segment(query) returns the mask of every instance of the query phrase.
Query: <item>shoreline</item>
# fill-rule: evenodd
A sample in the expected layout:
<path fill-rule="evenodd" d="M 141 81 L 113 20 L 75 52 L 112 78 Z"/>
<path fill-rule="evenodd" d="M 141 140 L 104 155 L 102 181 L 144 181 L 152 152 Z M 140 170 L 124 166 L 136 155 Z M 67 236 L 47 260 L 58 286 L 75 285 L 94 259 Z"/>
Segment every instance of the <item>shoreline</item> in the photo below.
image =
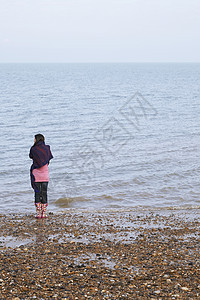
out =
<path fill-rule="evenodd" d="M 3 299 L 91 299 L 198 299 L 200 295 L 200 240 L 199 223 L 200 209 L 189 210 L 184 209 L 168 210 L 129 210 L 125 208 L 120 211 L 112 210 L 90 211 L 72 210 L 48 215 L 48 219 L 38 220 L 31 214 L 27 215 L 19 214 L 0 215 L 0 256 L 1 260 L 0 283 Z"/>
<path fill-rule="evenodd" d="M 107 213 L 112 212 L 119 213 L 123 212 L 140 213 L 150 213 L 150 212 L 154 213 L 158 212 L 159 213 L 168 213 L 173 212 L 173 213 L 177 212 L 182 212 L 188 214 L 192 216 L 192 214 L 196 214 L 200 215 L 200 205 L 196 205 L 168 206 L 147 206 L 142 205 L 134 206 L 119 206 L 97 207 L 64 207 L 53 204 L 54 203 L 49 203 L 47 211 L 48 214 L 58 215 L 62 214 L 75 213 Z M 24 212 L 24 210 L 15 212 L 11 210 L 0 210 L 0 216 L 6 216 L 4 215 L 11 216 L 27 216 L 34 215 L 35 211 L 35 207 L 34 202 L 31 207 L 26 209 Z"/>

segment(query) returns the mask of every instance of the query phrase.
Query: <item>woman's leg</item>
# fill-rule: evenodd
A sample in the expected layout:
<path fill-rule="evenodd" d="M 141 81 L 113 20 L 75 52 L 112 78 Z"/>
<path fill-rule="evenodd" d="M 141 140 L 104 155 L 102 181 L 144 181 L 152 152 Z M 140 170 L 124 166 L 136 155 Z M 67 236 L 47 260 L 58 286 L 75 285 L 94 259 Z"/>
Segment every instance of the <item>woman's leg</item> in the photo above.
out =
<path fill-rule="evenodd" d="M 41 202 L 42 210 L 41 216 L 42 218 L 46 218 L 47 217 L 46 213 L 48 204 L 47 197 L 47 192 L 48 182 L 42 182 L 41 185 L 41 190 L 42 198 Z"/>
<path fill-rule="evenodd" d="M 41 208 L 42 210 L 41 203 L 41 184 L 40 182 L 36 182 L 35 185 L 36 186 L 35 193 L 35 198 L 36 214 L 36 218 L 41 218 Z"/>

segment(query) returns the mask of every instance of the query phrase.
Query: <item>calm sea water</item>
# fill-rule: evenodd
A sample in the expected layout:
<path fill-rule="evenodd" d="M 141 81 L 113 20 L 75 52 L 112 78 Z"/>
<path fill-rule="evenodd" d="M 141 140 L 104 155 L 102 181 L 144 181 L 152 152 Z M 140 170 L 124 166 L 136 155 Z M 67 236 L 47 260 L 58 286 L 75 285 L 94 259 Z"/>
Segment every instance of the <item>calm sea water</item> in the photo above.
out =
<path fill-rule="evenodd" d="M 28 156 L 35 134 L 40 133 L 45 135 L 46 143 L 50 145 L 54 158 L 50 164 L 49 203 L 50 210 L 73 208 L 93 208 L 172 207 L 200 207 L 200 182 L 199 178 L 200 168 L 199 158 L 200 134 L 200 64 L 0 64 L 0 133 L 1 137 L 0 150 L 0 213 L 15 212 L 34 212 L 34 202 L 33 191 L 30 185 L 29 170 L 31 162 Z"/>

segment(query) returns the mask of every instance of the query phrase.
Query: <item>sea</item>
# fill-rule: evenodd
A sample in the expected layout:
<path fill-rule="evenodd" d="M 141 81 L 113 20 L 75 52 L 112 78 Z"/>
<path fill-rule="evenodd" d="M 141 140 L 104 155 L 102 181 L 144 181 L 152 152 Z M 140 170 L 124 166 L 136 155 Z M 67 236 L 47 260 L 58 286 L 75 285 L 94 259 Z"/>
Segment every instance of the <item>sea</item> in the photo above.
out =
<path fill-rule="evenodd" d="M 49 165 L 50 178 L 48 192 L 49 212 L 55 212 L 71 210 L 82 210 L 165 209 L 200 209 L 200 63 L 97 63 L 23 64 L 0 64 L 0 214 L 17 213 L 29 214 L 35 212 L 34 201 L 34 192 L 30 184 L 30 167 L 32 162 L 29 156 L 30 148 L 33 144 L 35 134 L 42 133 L 54 156 Z"/>

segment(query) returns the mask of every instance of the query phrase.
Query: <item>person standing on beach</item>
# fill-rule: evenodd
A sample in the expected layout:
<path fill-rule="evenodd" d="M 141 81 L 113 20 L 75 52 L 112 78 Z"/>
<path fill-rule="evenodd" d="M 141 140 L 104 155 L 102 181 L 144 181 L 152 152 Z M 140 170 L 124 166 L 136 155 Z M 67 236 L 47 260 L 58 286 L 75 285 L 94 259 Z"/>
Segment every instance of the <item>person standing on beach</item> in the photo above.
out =
<path fill-rule="evenodd" d="M 48 166 L 49 162 L 53 157 L 52 152 L 51 154 L 50 146 L 45 144 L 45 139 L 43 135 L 41 134 L 36 134 L 34 140 L 34 144 L 31 148 L 30 151 L 29 156 L 33 161 L 30 171 L 32 189 L 33 187 L 35 194 L 36 218 L 46 218 L 47 204 L 48 206 L 47 195 L 47 190 L 49 179 L 49 173 Z"/>

